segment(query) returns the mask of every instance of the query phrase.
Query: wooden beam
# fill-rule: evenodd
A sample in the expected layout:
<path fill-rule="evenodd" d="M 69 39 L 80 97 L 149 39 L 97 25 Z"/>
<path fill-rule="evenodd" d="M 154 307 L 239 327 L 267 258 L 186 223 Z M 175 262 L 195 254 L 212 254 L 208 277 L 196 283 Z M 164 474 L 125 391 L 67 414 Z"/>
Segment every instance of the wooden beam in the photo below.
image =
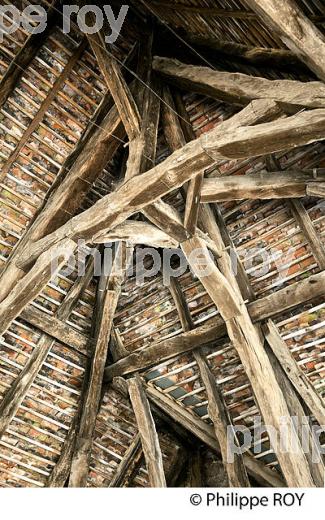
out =
<path fill-rule="evenodd" d="M 94 257 L 90 256 L 87 261 L 85 265 L 85 270 L 84 274 L 81 274 L 73 284 L 70 289 L 67 293 L 58 310 L 56 314 L 56 317 L 61 320 L 67 320 L 72 311 L 78 302 L 79 299 L 87 288 L 89 286 L 90 282 L 94 275 Z"/>
<path fill-rule="evenodd" d="M 208 400 L 208 414 L 214 426 L 216 437 L 220 447 L 223 463 L 226 469 L 230 486 L 246 487 L 250 486 L 244 465 L 242 455 L 238 453 L 233 454 L 234 459 L 233 462 L 229 462 L 229 453 L 228 436 L 229 428 L 233 429 L 232 422 L 224 401 L 222 394 L 218 388 L 216 381 L 208 365 L 204 355 L 201 349 L 195 349 L 193 354 L 198 367 L 201 379 L 206 391 Z M 173 297 L 182 325 L 184 331 L 193 329 L 193 323 L 186 300 L 177 279 L 172 278 L 173 281 L 169 288 Z M 235 432 L 233 432 L 234 438 L 236 438 Z"/>
<path fill-rule="evenodd" d="M 199 215 L 199 208 L 201 196 L 201 190 L 203 182 L 203 173 L 201 173 L 190 181 L 187 191 L 185 208 L 184 223 L 185 228 L 190 235 L 194 235 L 196 230 L 197 223 Z"/>
<path fill-rule="evenodd" d="M 296 431 L 298 439 L 302 446 L 305 454 L 309 470 L 316 487 L 323 487 L 324 483 L 324 475 L 325 469 L 320 451 L 320 447 L 319 443 L 315 437 L 315 432 L 311 430 L 312 420 L 305 408 L 307 408 L 300 398 L 281 364 L 266 342 L 265 349 L 273 368 L 276 379 L 284 394 L 292 422 L 292 428 Z"/>
<path fill-rule="evenodd" d="M 236 265 L 234 269 L 237 282 L 244 299 L 245 300 L 251 301 L 255 299 L 255 295 L 248 276 L 241 260 L 237 252 L 236 247 L 229 232 L 224 219 L 221 211 L 217 204 L 213 204 L 213 211 L 216 223 L 220 231 L 221 236 L 224 243 L 227 248 L 231 249 L 232 253 L 232 263 L 235 256 Z"/>
<path fill-rule="evenodd" d="M 12 61 L 7 69 L 0 82 L 0 108 L 4 105 L 8 98 L 13 92 L 21 77 L 28 67 L 49 35 L 53 32 L 57 18 L 55 9 L 50 7 L 47 13 L 47 24 L 45 30 L 38 34 L 31 34 Z"/>
<path fill-rule="evenodd" d="M 314 183 L 307 186 L 307 195 L 316 197 L 325 198 L 325 183 Z"/>
<path fill-rule="evenodd" d="M 135 245 L 138 244 L 143 244 L 159 248 L 174 248 L 178 247 L 178 242 L 172 239 L 169 235 L 153 225 L 146 222 L 127 220 L 124 223 L 111 230 L 101 232 L 94 236 L 92 241 L 99 244 L 102 243 L 117 242 L 122 240 Z"/>
<path fill-rule="evenodd" d="M 293 385 L 305 404 L 306 404 L 318 422 L 320 426 L 325 425 L 325 407 L 322 399 L 299 366 L 293 357 L 288 347 L 280 335 L 278 329 L 272 320 L 268 320 L 266 324 L 263 327 L 266 339 L 276 357 Z"/>
<path fill-rule="evenodd" d="M 66 486 L 68 482 L 69 476 L 78 433 L 80 426 L 80 422 L 85 401 L 89 380 L 90 364 L 88 361 L 85 371 L 81 391 L 79 398 L 78 406 L 71 424 L 69 430 L 68 434 L 63 444 L 60 456 L 48 479 L 47 487 L 52 488 L 62 488 Z"/>
<path fill-rule="evenodd" d="M 88 36 L 91 47 L 97 59 L 99 67 L 113 98 L 129 138 L 131 140 L 138 136 L 140 132 L 140 117 L 138 109 L 133 97 L 124 79 L 119 66 L 116 60 L 111 53 L 107 50 L 105 41 L 102 37 L 100 31 Z"/>
<path fill-rule="evenodd" d="M 287 47 L 292 51 L 323 81 L 325 80 L 325 40 L 324 36 L 313 24 L 293 0 L 287 0 L 284 2 L 281 0 L 248 0 L 247 3 L 259 16 L 267 27 L 276 32 L 280 37 Z"/>
<path fill-rule="evenodd" d="M 86 393 L 72 462 L 69 483 L 69 487 L 85 487 L 86 485 L 89 467 L 92 442 L 96 419 L 100 402 L 102 384 L 112 324 L 120 293 L 125 274 L 131 258 L 131 251 L 123 244 L 119 244 L 109 278 L 103 272 L 98 288 L 96 309 L 95 313 L 96 317 L 93 334 L 96 345 L 91 365 L 90 371 L 89 382 Z"/>
<path fill-rule="evenodd" d="M 180 284 L 177 278 L 171 277 L 168 287 L 169 289 L 176 307 L 177 311 L 182 327 L 183 331 L 188 331 L 194 329 L 194 324 L 190 313 L 189 308 Z"/>
<path fill-rule="evenodd" d="M 29 306 L 24 309 L 18 317 L 32 325 L 47 335 L 72 348 L 84 355 L 89 357 L 93 349 L 89 341 L 88 337 L 74 329 L 63 321 L 55 316 L 51 316 L 30 304 Z"/>
<path fill-rule="evenodd" d="M 195 236 L 182 243 L 181 246 L 191 268 L 203 285 L 211 298 L 215 303 L 218 309 L 222 309 L 221 314 L 225 321 L 229 320 L 241 314 L 240 306 L 235 292 L 225 277 L 216 266 L 208 251 L 207 247 L 201 239 Z"/>
<path fill-rule="evenodd" d="M 40 256 L 31 270 L 17 284 L 10 294 L 0 303 L 0 336 L 4 334 L 10 324 L 23 310 L 41 291 L 44 287 L 60 270 L 74 252 L 77 244 L 71 240 L 67 239 L 62 240 Z"/>
<path fill-rule="evenodd" d="M 308 242 L 310 246 L 315 259 L 319 266 L 321 270 L 325 270 L 325 249 L 322 241 L 316 232 L 312 222 L 308 213 L 303 205 L 300 201 L 296 200 L 289 201 L 289 207 L 291 211 Z"/>
<path fill-rule="evenodd" d="M 135 415 L 138 427 L 147 468 L 151 487 L 166 487 L 166 483 L 160 446 L 159 441 L 149 403 L 142 384 L 140 377 L 136 376 L 128 380 L 128 387 L 130 398 Z"/>
<path fill-rule="evenodd" d="M 303 65 L 298 57 L 291 51 L 284 49 L 258 47 L 250 46 L 235 42 L 218 39 L 209 35 L 202 35 L 198 36 L 193 34 L 186 34 L 185 40 L 192 45 L 206 56 L 209 61 L 215 62 L 221 57 L 236 63 L 243 63 L 250 66 L 272 68 L 287 70 L 304 73 L 309 72 L 307 67 Z"/>
<path fill-rule="evenodd" d="M 162 197 L 188 181 L 222 158 L 240 158 L 256 156 L 283 150 L 324 139 L 325 110 L 318 109 L 300 113 L 282 120 L 224 131 L 225 127 L 221 123 L 217 128 L 197 139 L 187 144 L 164 161 L 147 172 L 130 179 L 119 187 L 115 192 L 104 197 L 92 207 L 74 218 L 51 234 L 36 242 L 20 260 L 18 268 L 31 263 L 44 251 L 63 237 L 68 237 L 75 240 L 82 239 L 90 242 L 95 234 L 104 229 L 115 227 L 133 214 L 144 209 L 148 205 Z M 226 127 L 231 124 L 227 120 Z"/>
<path fill-rule="evenodd" d="M 315 180 L 312 174 L 295 171 L 288 171 L 284 172 L 271 172 L 237 176 L 227 176 L 204 179 L 201 191 L 201 202 L 212 202 L 232 200 L 251 199 L 297 198 L 306 196 L 306 192 L 307 186 L 311 185 Z"/>
<path fill-rule="evenodd" d="M 123 458 L 119 464 L 117 470 L 114 475 L 114 476 L 109 485 L 109 487 L 123 487 L 123 482 L 127 472 L 133 463 L 134 459 L 141 460 L 141 456 L 139 456 L 142 452 L 141 438 L 139 432 L 134 438 L 127 450 Z"/>
<path fill-rule="evenodd" d="M 25 366 L 13 383 L 1 402 L 0 407 L 0 439 L 2 438 L 8 428 L 11 421 L 36 378 L 54 342 L 52 339 L 47 336 L 43 336 L 35 347 Z"/>
<path fill-rule="evenodd" d="M 234 440 L 236 436 L 229 413 L 224 402 L 222 394 L 217 385 L 215 378 L 212 373 L 202 352 L 198 351 L 194 351 L 194 357 L 198 366 L 201 379 L 206 390 L 208 401 L 208 410 L 209 416 L 214 426 L 216 437 L 219 443 L 223 463 L 227 472 L 230 487 L 250 487 L 243 459 L 242 454 L 238 453 L 233 453 L 233 462 L 229 461 L 229 442 L 228 437 L 229 429 L 233 430 Z"/>
<path fill-rule="evenodd" d="M 220 448 L 216 438 L 214 429 L 212 425 L 208 424 L 184 407 L 182 407 L 167 396 L 152 386 L 147 386 L 146 391 L 149 401 L 158 407 L 174 421 L 181 425 L 199 439 L 211 449 L 220 454 Z M 284 484 L 281 478 L 276 472 L 269 469 L 261 462 L 244 452 L 243 456 L 245 465 L 248 473 L 256 479 L 262 486 L 283 487 Z"/>
<path fill-rule="evenodd" d="M 170 82 L 184 90 L 188 90 L 214 98 L 221 101 L 241 106 L 246 105 L 253 100 L 262 99 L 268 99 L 282 104 L 283 107 L 289 110 L 294 107 L 325 108 L 325 85 L 321 82 L 314 82 L 310 83 L 291 80 L 271 80 L 239 73 L 225 72 L 220 72 L 205 66 L 188 65 L 174 59 L 155 56 L 152 68 Z"/>
<path fill-rule="evenodd" d="M 247 19 L 255 19 L 256 17 L 255 13 L 249 11 L 237 9 L 238 10 L 229 9 L 225 9 L 213 7 L 192 6 L 181 4 L 177 4 L 165 1 L 157 1 L 155 0 L 150 3 L 150 7 L 164 11 L 166 10 L 169 11 L 179 12 L 183 14 L 198 14 L 209 17 L 214 16 L 224 18 Z"/>

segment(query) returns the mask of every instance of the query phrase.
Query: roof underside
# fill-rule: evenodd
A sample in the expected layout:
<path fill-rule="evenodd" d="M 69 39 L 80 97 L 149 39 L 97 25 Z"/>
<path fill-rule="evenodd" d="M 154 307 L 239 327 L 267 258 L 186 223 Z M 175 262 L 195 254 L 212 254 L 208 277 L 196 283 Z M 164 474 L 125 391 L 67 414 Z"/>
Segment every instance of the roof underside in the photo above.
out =
<path fill-rule="evenodd" d="M 84 35 L 74 26 L 69 34 L 62 34 L 60 14 L 29 63 L 24 68 L 0 108 L 0 269 L 1 283 L 28 231 L 75 163 L 82 144 L 90 141 L 105 124 L 105 116 L 114 105 L 98 62 Z M 252 427 L 261 410 L 249 377 L 238 352 L 225 330 L 214 338 L 190 346 L 171 356 L 164 354 L 174 339 L 186 333 L 173 293 L 160 272 L 140 284 L 133 275 L 123 282 L 113 322 L 114 336 L 108 353 L 107 366 L 136 351 L 149 349 L 162 341 L 164 355 L 122 375 L 127 378 L 138 372 L 151 401 L 168 485 L 227 485 L 227 478 L 217 449 L 213 424 L 207 407 L 209 398 L 193 350 L 199 347 L 216 381 L 232 423 Z M 0 487 L 42 487 L 50 485 L 52 476 L 78 418 L 80 400 L 89 384 L 88 370 L 92 360 L 94 328 L 100 319 L 97 277 L 91 276 L 82 283 L 75 268 L 69 275 L 65 269 L 53 277 L 13 321 L 0 339 L 0 393 L 2 401 L 14 386 L 34 353 L 47 340 L 48 352 L 8 423 L 0 436 Z M 142 85 L 134 74 L 138 66 L 138 44 L 143 28 L 154 24 L 154 53 L 189 63 L 270 79 L 289 79 L 307 82 L 318 78 L 305 64 L 289 67 L 262 65 L 211 50 L 211 42 L 232 42 L 246 46 L 288 50 L 280 37 L 262 21 L 261 17 L 238 0 L 216 1 L 133 1 L 119 38 L 109 49 L 120 65 L 125 80 L 134 94 Z M 324 267 L 319 259 L 319 247 L 325 259 L 325 202 L 317 196 L 304 196 L 294 201 L 290 198 L 222 200 L 210 203 L 227 251 L 234 251 L 240 260 L 239 276 L 246 284 L 244 299 L 251 314 L 258 315 L 259 302 L 311 277 L 322 287 Z M 101 398 L 92 441 L 90 462 L 86 485 L 90 487 L 107 487 L 111 485 L 149 487 L 150 479 L 139 441 L 137 419 L 128 397 L 118 384 L 106 381 L 99 389 Z M 258 322 L 271 318 L 286 347 L 321 399 L 325 398 L 325 367 L 324 356 L 325 306 L 323 290 L 299 304 L 269 309 Z M 205 174 L 211 178 L 261 174 L 276 170 L 325 173 L 324 141 L 314 139 L 311 143 L 270 154 L 214 161 Z M 80 214 L 120 186 L 126 170 L 129 137 L 116 125 L 112 138 L 92 148 L 94 155 L 109 145 L 111 152 L 107 161 L 93 173 L 81 198 L 77 192 L 71 195 L 72 203 L 61 209 L 57 216 L 57 229 L 74 215 Z M 177 89 L 171 81 L 169 92 L 183 103 L 195 139 L 205 135 L 239 112 L 243 107 L 188 89 Z M 219 322 L 221 314 L 209 292 L 189 268 L 176 279 L 188 311 L 191 327 L 200 331 Z M 284 475 L 266 433 L 254 458 L 272 472 L 258 478 L 250 473 L 251 485 L 279 483 Z M 0 43 L 0 77 L 2 81 L 28 43 L 28 33 L 21 28 Z M 296 4 L 324 36 L 325 24 L 325 6 L 317 0 L 295 0 Z M 164 127 L 166 104 L 162 101 L 155 163 L 160 164 L 173 152 Z M 184 194 L 178 187 L 162 198 L 183 216 L 185 208 Z M 117 476 L 132 447 L 135 453 L 129 470 L 117 481 Z M 195 480 L 195 465 L 201 460 L 201 481 Z M 135 246 L 133 265 L 140 258 L 137 254 L 143 244 Z M 317 237 L 317 248 L 310 236 L 308 224 Z M 189 414 L 181 425 L 177 411 Z M 169 80 L 156 74 L 164 89 Z M 137 212 L 132 218 L 141 223 L 145 219 Z M 21 9 L 30 2 L 11 2 Z M 45 227 L 41 238 L 55 229 Z M 166 401 L 171 403 L 173 411 L 168 412 Z M 74 290 L 78 297 L 70 304 Z M 50 3 L 38 1 L 48 9 Z M 62 485 L 69 477 L 68 469 Z"/>

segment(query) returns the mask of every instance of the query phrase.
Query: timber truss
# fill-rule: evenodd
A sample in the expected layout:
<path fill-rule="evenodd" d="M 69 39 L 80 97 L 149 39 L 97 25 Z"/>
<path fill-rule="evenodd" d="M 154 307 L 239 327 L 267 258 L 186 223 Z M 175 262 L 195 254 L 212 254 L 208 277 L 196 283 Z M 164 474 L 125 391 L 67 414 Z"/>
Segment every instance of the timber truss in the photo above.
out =
<path fill-rule="evenodd" d="M 319 425 L 325 424 L 324 402 L 294 359 L 281 336 L 273 318 L 325 295 L 325 254 L 324 245 L 300 199 L 309 196 L 323 198 L 325 193 L 325 174 L 322 168 L 282 169 L 274 154 L 325 140 L 325 40 L 322 34 L 291 0 L 248 0 L 252 10 L 246 14 L 271 27 L 290 50 L 250 49 L 243 46 L 216 44 L 215 52 L 234 59 L 240 56 L 247 63 L 292 64 L 307 74 L 311 71 L 318 77 L 313 83 L 285 79 L 271 80 L 235 72 L 222 72 L 206 65 L 188 64 L 175 57 L 153 56 L 154 32 L 145 25 L 136 50 L 139 56 L 136 79 L 127 83 L 121 63 L 107 48 L 100 32 L 82 40 L 69 59 L 12 153 L 7 158 L 0 173 L 3 180 L 42 120 L 65 80 L 89 44 L 109 93 L 65 164 L 41 207 L 5 264 L 0 281 L 0 335 L 4 335 L 14 321 L 19 317 L 43 333 L 26 363 L 4 395 L 0 405 L 0 439 L 4 436 L 41 370 L 55 339 L 87 358 L 79 403 L 57 461 L 48 479 L 48 486 L 87 486 L 96 419 L 106 384 L 133 406 L 138 431 L 122 458 L 110 485 L 124 485 L 130 468 L 138 466 L 143 454 L 150 486 L 165 487 L 166 483 L 162 453 L 154 419 L 162 414 L 191 433 L 221 457 L 231 486 L 250 486 L 253 481 L 261 485 L 310 487 L 323 485 L 324 467 L 322 460 L 313 463 L 303 448 L 299 430 L 290 418 L 296 416 L 301 425 L 305 415 L 311 415 Z M 126 350 L 114 329 L 113 322 L 133 250 L 138 243 L 160 248 L 181 248 L 193 272 L 219 312 L 205 323 L 196 326 L 178 280 L 173 278 L 169 287 L 183 330 L 179 335 L 130 351 Z M 317 265 L 317 273 L 261 298 L 256 298 L 241 261 L 236 275 L 231 268 L 229 258 L 230 237 L 220 212 L 216 213 L 216 202 L 281 198 L 289 208 L 304 234 Z M 227 431 L 234 426 L 224 398 L 213 374 L 204 348 L 227 336 L 238 354 L 264 422 L 279 432 L 284 420 L 290 432 L 287 451 L 272 445 L 281 472 L 271 470 L 249 453 L 239 454 L 230 463 L 227 451 Z M 89 261 L 85 276 L 77 279 L 56 314 L 46 314 L 31 303 L 66 263 L 68 253 L 77 253 L 80 240 L 99 247 L 108 242 L 118 242 L 111 274 L 102 274 L 98 283 L 90 338 L 66 322 L 92 277 L 93 262 Z M 209 425 L 153 387 L 146 384 L 141 374 L 148 369 L 184 353 L 192 353 L 207 396 Z M 233 105 L 235 114 L 205 133 L 196 137 L 179 89 L 204 95 Z M 112 191 L 81 212 L 82 202 L 126 137 L 128 153 L 124 178 Z M 0 86 L 0 104 L 4 106 L 42 43 L 35 35 L 29 38 L 2 78 Z M 247 175 L 221 175 L 218 167 L 228 160 L 248 159 L 268 156 L 268 172 Z M 156 158 L 159 127 L 172 154 L 159 163 Z M 165 198 L 178 190 L 186 208 L 181 213 Z M 198 248 L 209 269 L 208 276 L 191 259 Z M 309 444 L 317 451 L 316 442 L 309 427 Z M 201 49 L 208 44 L 191 38 L 191 43 Z M 107 365 L 110 345 L 115 361 Z M 163 8 L 156 2 L 148 2 L 154 10 Z M 51 266 L 56 257 L 56 274 Z"/>

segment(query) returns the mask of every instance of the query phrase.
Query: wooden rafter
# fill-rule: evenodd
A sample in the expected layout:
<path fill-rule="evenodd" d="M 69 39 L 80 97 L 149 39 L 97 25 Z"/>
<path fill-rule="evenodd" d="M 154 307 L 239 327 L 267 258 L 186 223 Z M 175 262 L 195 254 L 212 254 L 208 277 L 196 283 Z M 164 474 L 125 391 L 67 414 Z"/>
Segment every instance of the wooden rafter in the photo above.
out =
<path fill-rule="evenodd" d="M 119 66 L 116 60 L 106 48 L 105 42 L 100 33 L 100 31 L 88 36 L 88 38 L 92 49 L 97 59 L 99 67 L 113 98 L 129 138 L 131 140 L 138 136 L 140 129 L 140 117 L 137 106 L 134 100 L 130 90 L 123 77 Z"/>
<path fill-rule="evenodd" d="M 0 337 L 6 331 L 10 324 L 23 310 L 42 290 L 52 277 L 56 276 L 60 270 L 67 262 L 77 247 L 76 243 L 68 239 L 64 239 L 42 254 L 32 268 L 17 284 L 10 294 L 0 303 Z"/>
<path fill-rule="evenodd" d="M 229 482 L 230 486 L 249 487 L 249 483 L 242 456 L 240 453 L 233 454 L 233 461 L 229 462 L 229 453 L 228 436 L 229 428 L 233 428 L 232 423 L 221 393 L 201 349 L 195 349 L 193 354 L 199 370 L 201 379 L 206 391 L 208 399 L 208 410 L 209 416 L 213 423 L 217 440 L 218 440 L 221 452 L 223 463 L 227 472 Z M 173 278 L 170 290 L 176 306 L 184 332 L 193 328 L 193 322 L 185 299 L 180 286 L 177 280 Z"/>
<path fill-rule="evenodd" d="M 312 174 L 304 172 L 287 171 L 285 172 L 273 172 L 253 174 L 242 176 L 228 176 L 204 179 L 201 191 L 201 202 L 213 202 L 231 200 L 256 199 L 293 198 L 305 197 L 307 192 L 307 188 L 317 181 Z M 322 175 L 318 180 L 322 181 Z"/>
<path fill-rule="evenodd" d="M 209 96 L 218 100 L 241 106 L 246 105 L 252 100 L 263 99 L 273 100 L 280 103 L 287 109 L 294 107 L 325 108 L 325 101 L 324 97 L 325 87 L 322 82 L 315 82 L 309 83 L 290 80 L 271 80 L 239 73 L 221 72 L 212 69 L 206 66 L 198 66 L 185 64 L 173 59 L 161 57 L 155 57 L 153 63 L 154 70 L 170 82 L 181 88 Z"/>
<path fill-rule="evenodd" d="M 135 415 L 138 427 L 147 468 L 151 487 L 166 487 L 166 481 L 164 472 L 162 456 L 157 433 L 147 397 L 143 388 L 139 375 L 128 380 L 128 389 L 132 405 Z"/>
<path fill-rule="evenodd" d="M 118 246 L 110 275 L 106 275 L 104 266 L 102 275 L 98 286 L 96 310 L 96 318 L 93 332 L 96 345 L 91 363 L 89 379 L 89 383 L 86 392 L 73 456 L 69 481 L 69 487 L 82 487 L 86 485 L 89 467 L 92 442 L 96 418 L 100 402 L 102 384 L 112 324 L 122 285 L 129 264 L 132 257 L 132 251 L 122 243 Z"/>
<path fill-rule="evenodd" d="M 248 5 L 256 12 L 267 26 L 272 28 L 280 37 L 287 47 L 301 59 L 323 81 L 325 80 L 325 39 L 323 35 L 307 17 L 294 0 L 287 0 L 284 2 L 281 0 L 247 0 Z"/>

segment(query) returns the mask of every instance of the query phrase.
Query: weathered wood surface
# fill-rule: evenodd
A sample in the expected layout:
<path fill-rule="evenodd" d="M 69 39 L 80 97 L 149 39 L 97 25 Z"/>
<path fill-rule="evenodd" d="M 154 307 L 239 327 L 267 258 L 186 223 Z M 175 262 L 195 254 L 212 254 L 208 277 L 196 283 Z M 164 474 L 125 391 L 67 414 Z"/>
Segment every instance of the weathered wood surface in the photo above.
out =
<path fill-rule="evenodd" d="M 272 350 L 297 392 L 301 397 L 303 401 L 308 407 L 320 425 L 325 425 L 325 407 L 322 399 L 301 369 L 293 357 L 289 349 L 289 348 L 281 337 L 276 326 L 272 320 L 268 320 L 263 329 L 266 339 Z"/>
<path fill-rule="evenodd" d="M 89 467 L 92 442 L 96 419 L 100 402 L 102 384 L 112 324 L 120 293 L 125 274 L 132 256 L 132 250 L 128 249 L 124 244 L 119 244 L 109 278 L 103 271 L 98 287 L 93 335 L 96 345 L 91 363 L 89 381 L 86 393 L 73 457 L 71 467 L 69 482 L 69 487 L 85 487 L 86 485 Z"/>
<path fill-rule="evenodd" d="M 223 463 L 227 472 L 230 487 L 250 487 L 243 459 L 242 454 L 238 453 L 232 453 L 233 461 L 229 460 L 230 454 L 229 439 L 228 441 L 229 429 L 233 428 L 232 422 L 220 391 L 217 385 L 215 378 L 212 373 L 203 354 L 199 351 L 194 351 L 194 357 L 198 366 L 201 379 L 206 390 L 208 401 L 208 410 L 209 416 L 213 423 L 216 436 L 218 440 L 222 457 Z M 233 430 L 233 435 L 236 439 L 235 431 Z"/>
<path fill-rule="evenodd" d="M 42 254 L 38 259 L 32 268 L 17 284 L 8 296 L 0 303 L 0 336 L 4 333 L 11 323 L 23 310 L 42 290 L 52 277 L 54 277 L 67 262 L 71 255 L 73 254 L 77 244 L 70 239 L 64 239 Z"/>
<path fill-rule="evenodd" d="M 226 131 L 222 123 L 217 128 L 197 139 L 187 144 L 164 161 L 150 170 L 140 175 L 133 177 L 119 187 L 115 192 L 104 197 L 92 207 L 74 218 L 51 234 L 36 242 L 21 259 L 19 263 L 20 267 L 34 260 L 44 251 L 63 237 L 91 240 L 93 236 L 101 230 L 115 227 L 127 218 L 168 193 L 181 186 L 221 158 L 244 158 L 279 151 L 324 139 L 325 110 L 317 109 L 312 111 L 300 113 L 282 120 L 248 127 L 242 127 Z M 227 120 L 226 129 L 231 124 Z"/>
<path fill-rule="evenodd" d="M 307 195 L 312 196 L 318 197 L 325 198 L 325 183 L 314 183 L 307 186 Z"/>
<path fill-rule="evenodd" d="M 153 386 L 149 386 L 146 390 L 149 400 L 159 408 L 173 420 L 189 431 L 215 452 L 220 453 L 220 449 L 213 426 L 206 423 L 185 408 L 180 406 Z M 248 453 L 244 453 L 243 458 L 247 472 L 251 475 L 263 486 L 279 487 L 283 487 L 284 483 L 277 473 L 269 469 L 261 462 L 257 460 Z"/>
<path fill-rule="evenodd" d="M 183 331 L 188 331 L 194 328 L 193 320 L 192 319 L 186 299 L 183 292 L 180 284 L 177 278 L 171 277 L 168 288 L 171 294 L 176 307 L 177 311 L 182 327 Z"/>
<path fill-rule="evenodd" d="M 253 199 L 297 198 L 306 196 L 307 186 L 312 185 L 315 180 L 312 174 L 301 172 L 288 171 L 286 172 L 276 172 L 252 174 L 249 175 L 216 177 L 212 178 L 204 179 L 201 191 L 201 202 L 212 202 L 232 200 Z"/>
<path fill-rule="evenodd" d="M 325 37 L 305 15 L 294 0 L 286 0 L 286 3 L 281 0 L 248 0 L 248 4 L 259 16 L 266 26 L 272 29 L 277 33 L 288 48 L 292 51 L 323 81 L 325 80 Z"/>
<path fill-rule="evenodd" d="M 53 344 L 53 340 L 47 336 L 43 336 L 35 347 L 25 366 L 15 380 L 1 402 L 0 407 L 0 440 L 8 428 L 11 421 L 14 416 L 34 381 Z"/>
<path fill-rule="evenodd" d="M 89 339 L 86 336 L 74 329 L 63 321 L 55 316 L 51 316 L 30 304 L 27 308 L 22 311 L 19 317 L 28 323 L 32 325 L 49 336 L 68 346 L 84 355 L 88 357 L 92 351 L 92 347 L 89 343 Z"/>
<path fill-rule="evenodd" d="M 89 285 L 91 280 L 94 275 L 94 257 L 90 256 L 87 261 L 85 265 L 85 271 L 83 275 L 81 274 L 73 284 L 70 289 L 67 293 L 58 310 L 56 314 L 57 319 L 66 320 L 77 303 L 81 295 L 82 295 Z"/>
<path fill-rule="evenodd" d="M 93 243 L 102 243 L 117 242 L 122 240 L 134 245 L 139 244 L 143 244 L 159 248 L 175 248 L 178 246 L 178 242 L 172 239 L 169 235 L 153 225 L 146 222 L 127 220 L 124 223 L 107 232 L 101 232 L 93 237 Z"/>
<path fill-rule="evenodd" d="M 135 459 L 139 459 L 139 454 L 142 453 L 141 437 L 140 438 L 139 432 L 132 441 L 123 458 L 119 464 L 117 470 L 114 475 L 108 487 L 123 487 L 123 482 L 127 472 Z"/>
<path fill-rule="evenodd" d="M 241 106 L 246 105 L 253 100 L 262 99 L 272 100 L 281 103 L 286 109 L 295 106 L 314 108 L 325 108 L 325 86 L 322 82 L 316 81 L 307 83 L 293 80 L 271 80 L 239 73 L 221 72 L 212 69 L 206 66 L 189 65 L 173 59 L 155 56 L 152 67 L 171 83 L 183 89 L 195 92 L 229 103 Z"/>
<path fill-rule="evenodd" d="M 220 234 L 224 243 L 227 248 L 231 249 L 232 253 L 232 263 L 235 257 L 236 265 L 235 274 L 238 285 L 245 301 L 251 301 L 255 299 L 255 295 L 248 276 L 241 260 L 238 254 L 234 243 L 227 227 L 221 211 L 217 204 L 213 204 L 213 214 L 217 225 L 220 231 Z"/>
<path fill-rule="evenodd" d="M 148 472 L 149 480 L 151 487 L 166 487 L 166 482 L 163 465 L 162 455 L 159 443 L 159 440 L 147 397 L 142 384 L 140 377 L 136 376 L 128 380 L 128 389 L 132 406 L 134 411 L 141 439 L 142 447 Z"/>
<path fill-rule="evenodd" d="M 214 38 L 208 35 L 186 35 L 186 41 L 193 45 L 207 56 L 209 60 L 217 61 L 218 57 L 222 57 L 229 59 L 233 62 L 242 63 L 259 67 L 267 67 L 285 70 L 293 70 L 306 73 L 308 70 L 295 54 L 291 51 L 284 49 L 257 47 L 246 45 L 232 41 L 227 41 Z"/>
<path fill-rule="evenodd" d="M 191 268 L 203 285 L 211 298 L 215 303 L 225 321 L 240 315 L 241 311 L 236 295 L 228 281 L 215 264 L 208 251 L 206 246 L 200 238 L 194 237 L 182 243 L 181 246 Z"/>
<path fill-rule="evenodd" d="M 87 36 L 92 49 L 96 57 L 99 67 L 107 85 L 113 98 L 129 138 L 131 140 L 138 136 L 140 131 L 140 117 L 138 109 L 130 90 L 125 81 L 120 68 L 116 60 L 109 50 L 106 48 L 106 44 L 99 31 Z M 94 16 L 88 13 L 88 17 L 94 25 Z"/>
<path fill-rule="evenodd" d="M 68 482 L 69 476 L 78 433 L 87 390 L 89 382 L 89 361 L 86 366 L 81 391 L 79 398 L 78 406 L 71 424 L 69 430 L 68 434 L 62 447 L 61 453 L 59 458 L 49 477 L 47 484 L 47 487 L 54 488 L 61 488 L 66 486 Z"/>
<path fill-rule="evenodd" d="M 311 248 L 313 254 L 321 270 L 325 270 L 325 249 L 323 243 L 321 239 L 318 235 L 309 215 L 304 206 L 301 202 L 296 200 L 289 201 L 289 207 L 304 235 L 308 241 Z"/>

